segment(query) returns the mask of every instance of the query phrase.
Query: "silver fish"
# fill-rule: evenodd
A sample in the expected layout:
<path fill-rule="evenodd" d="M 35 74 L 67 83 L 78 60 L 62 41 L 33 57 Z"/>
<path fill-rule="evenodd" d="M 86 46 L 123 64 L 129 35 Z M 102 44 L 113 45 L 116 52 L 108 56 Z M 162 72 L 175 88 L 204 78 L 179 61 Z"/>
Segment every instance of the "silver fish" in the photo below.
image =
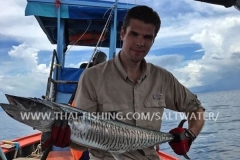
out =
<path fill-rule="evenodd" d="M 51 128 L 54 122 L 57 118 L 57 114 L 62 113 L 68 117 L 68 123 L 71 129 L 71 141 L 77 144 L 88 147 L 108 151 L 114 155 L 112 156 L 118 157 L 118 153 L 123 153 L 129 151 L 135 150 L 139 150 L 153 146 L 163 143 L 168 142 L 174 139 L 173 135 L 169 133 L 159 132 L 138 127 L 115 120 L 112 120 L 99 117 L 77 108 L 65 104 L 61 104 L 49 101 L 36 98 L 27 98 L 10 95 L 6 95 L 7 98 L 10 104 L 0 104 L 5 112 L 10 116 L 16 120 L 34 128 L 44 132 L 51 131 Z M 36 116 L 23 117 L 23 114 L 31 115 L 36 115 L 38 114 L 43 116 Z"/>

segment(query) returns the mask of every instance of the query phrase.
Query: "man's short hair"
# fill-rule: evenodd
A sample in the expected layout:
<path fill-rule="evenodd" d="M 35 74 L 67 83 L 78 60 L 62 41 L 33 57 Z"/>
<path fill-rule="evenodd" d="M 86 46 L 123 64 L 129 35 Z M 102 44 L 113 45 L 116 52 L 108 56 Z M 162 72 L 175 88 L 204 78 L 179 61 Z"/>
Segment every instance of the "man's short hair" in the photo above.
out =
<path fill-rule="evenodd" d="M 125 16 L 123 23 L 123 29 L 125 33 L 128 26 L 129 26 L 131 18 L 132 19 L 136 19 L 142 21 L 147 24 L 153 24 L 155 27 L 155 34 L 154 36 L 156 37 L 159 30 L 160 29 L 161 21 L 159 16 L 158 13 L 151 8 L 147 6 L 143 5 L 139 5 L 130 9 Z"/>

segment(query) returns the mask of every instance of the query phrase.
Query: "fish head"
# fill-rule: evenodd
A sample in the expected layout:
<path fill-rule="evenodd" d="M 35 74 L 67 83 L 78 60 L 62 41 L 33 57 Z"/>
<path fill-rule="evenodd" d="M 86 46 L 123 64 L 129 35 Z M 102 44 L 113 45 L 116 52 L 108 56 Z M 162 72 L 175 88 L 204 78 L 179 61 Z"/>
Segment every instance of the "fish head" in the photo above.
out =
<path fill-rule="evenodd" d="M 47 101 L 36 98 L 28 98 L 10 95 L 6 95 L 7 98 L 10 104 L 3 104 L 1 103 L 0 105 L 7 114 L 14 119 L 29 126 L 44 132 L 52 130 L 51 129 L 51 127 L 54 122 L 55 118 L 55 114 L 57 111 L 60 112 L 59 108 L 49 105 Z"/>
<path fill-rule="evenodd" d="M 5 94 L 6 97 L 9 102 L 10 105 L 14 105 L 17 106 L 17 109 L 23 111 L 30 111 L 34 109 L 34 108 L 31 107 L 36 105 L 34 101 L 28 98 L 17 96 Z"/>

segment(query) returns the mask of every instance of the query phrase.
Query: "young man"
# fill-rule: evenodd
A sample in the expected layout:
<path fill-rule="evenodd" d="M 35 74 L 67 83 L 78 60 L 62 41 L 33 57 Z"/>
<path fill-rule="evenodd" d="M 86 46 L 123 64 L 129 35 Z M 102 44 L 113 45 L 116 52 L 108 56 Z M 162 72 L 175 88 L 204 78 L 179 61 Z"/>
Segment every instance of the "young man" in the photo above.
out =
<path fill-rule="evenodd" d="M 147 6 L 136 6 L 129 10 L 124 20 L 120 35 L 123 42 L 122 49 L 116 57 L 108 61 L 86 70 L 81 76 L 78 85 L 76 95 L 74 100 L 75 106 L 90 112 L 102 112 L 121 113 L 124 119 L 118 119 L 126 123 L 152 130 L 160 131 L 161 125 L 161 121 L 158 116 L 163 114 L 164 107 L 179 112 L 184 112 L 188 114 L 194 114 L 194 116 L 189 116 L 188 123 L 188 129 L 176 128 L 170 131 L 175 134 L 176 139 L 170 143 L 173 150 L 178 154 L 185 155 L 190 147 L 192 142 L 200 132 L 204 123 L 204 119 L 203 115 L 204 109 L 196 96 L 181 84 L 178 81 L 171 73 L 162 68 L 146 62 L 144 58 L 148 53 L 153 44 L 159 30 L 161 22 L 157 13 Z M 56 121 L 50 136 L 45 135 L 42 139 L 43 147 L 50 143 L 60 147 L 66 147 L 70 144 L 70 148 L 81 150 L 89 150 L 91 160 L 114 160 L 113 156 L 108 152 L 95 149 L 91 149 L 70 142 L 70 127 L 68 126 L 66 122 Z M 158 160 L 159 158 L 153 146 L 142 150 L 127 152 L 122 155 L 124 160 Z M 140 115 L 145 113 L 149 114 L 152 119 L 128 117 L 129 113 L 139 113 Z M 180 143 L 179 139 L 184 141 L 184 143 Z M 159 115 L 155 118 L 156 113 Z"/>
<path fill-rule="evenodd" d="M 157 13 L 147 6 L 136 6 L 129 10 L 124 20 L 120 37 L 123 42 L 122 49 L 116 57 L 95 67 L 90 68 L 83 73 L 80 78 L 76 95 L 74 100 L 75 106 L 90 112 L 119 112 L 126 117 L 127 113 L 149 113 L 152 115 L 156 113 L 163 113 L 164 108 L 187 113 L 195 113 L 196 117 L 195 119 L 188 119 L 188 129 L 196 136 L 199 134 L 204 123 L 203 115 L 204 109 L 196 96 L 181 84 L 178 81 L 171 73 L 162 68 L 146 62 L 144 58 L 148 53 L 153 44 L 159 30 L 161 22 Z M 123 156 L 124 159 L 140 159 L 145 160 L 150 159 L 152 160 L 159 159 L 153 145 L 152 147 L 143 150 L 143 152 L 136 151 L 124 153 Z M 153 121 L 146 119 L 133 119 L 120 120 L 126 123 L 153 130 L 160 131 L 161 124 L 161 120 L 153 117 Z M 89 149 L 90 155 L 90 159 L 96 160 L 109 159 L 107 160 L 114 159 L 110 153 L 94 149 Z M 83 149 L 79 146 L 72 143 L 69 147 Z M 190 148 L 191 143 L 189 143 Z"/>

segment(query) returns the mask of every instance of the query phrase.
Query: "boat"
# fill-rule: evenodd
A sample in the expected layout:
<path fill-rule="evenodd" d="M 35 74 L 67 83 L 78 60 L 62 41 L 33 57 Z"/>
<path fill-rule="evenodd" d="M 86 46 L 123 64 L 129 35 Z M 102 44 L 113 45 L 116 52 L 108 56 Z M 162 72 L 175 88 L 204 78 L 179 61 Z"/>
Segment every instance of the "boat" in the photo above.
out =
<path fill-rule="evenodd" d="M 5 160 L 10 160 L 14 159 L 19 160 L 32 160 L 41 159 L 42 153 L 41 147 L 39 145 L 41 136 L 41 132 L 40 132 L 28 135 L 15 139 L 9 141 L 7 140 L 3 140 L 1 144 L 0 151 L 0 159 Z M 46 160 L 74 160 L 72 154 L 67 150 L 59 150 L 57 151 L 51 151 L 46 158 Z M 160 156 L 162 160 L 181 160 L 178 158 L 173 156 L 162 151 L 158 151 L 159 158 Z"/>
<path fill-rule="evenodd" d="M 94 52 L 98 46 L 110 48 L 108 58 L 110 59 L 114 57 L 116 53 L 116 49 L 121 47 L 119 33 L 124 16 L 128 9 L 136 5 L 137 4 L 120 3 L 116 0 L 115 2 L 96 0 L 60 0 L 27 0 L 27 5 L 25 11 L 25 16 L 35 16 L 35 17 L 43 31 L 46 35 L 51 44 L 56 44 L 57 48 L 53 50 L 50 71 L 46 88 L 46 93 L 42 98 L 59 103 L 68 103 L 76 87 L 79 78 L 84 69 L 65 67 L 65 57 L 68 50 L 68 46 L 74 45 L 81 46 L 92 47 Z M 72 160 L 73 158 L 68 147 L 62 149 L 54 146 L 48 151 L 43 152 L 40 145 L 41 132 L 40 132 L 10 140 L 2 140 L 0 143 L 0 156 L 2 160 L 20 159 L 45 159 L 50 160 L 57 159 Z M 177 160 L 179 159 L 161 151 L 158 151 L 159 156 L 164 160 Z"/>

